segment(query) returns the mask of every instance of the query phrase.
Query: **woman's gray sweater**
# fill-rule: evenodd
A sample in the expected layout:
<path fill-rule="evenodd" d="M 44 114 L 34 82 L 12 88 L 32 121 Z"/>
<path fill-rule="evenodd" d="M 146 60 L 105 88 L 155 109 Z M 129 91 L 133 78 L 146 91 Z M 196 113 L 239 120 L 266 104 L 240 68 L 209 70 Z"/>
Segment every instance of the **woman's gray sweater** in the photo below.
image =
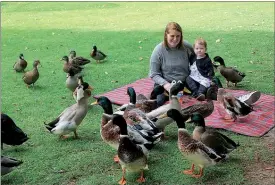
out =
<path fill-rule="evenodd" d="M 175 81 L 181 80 L 183 83 L 190 72 L 189 67 L 189 65 L 190 59 L 194 56 L 194 52 L 191 44 L 190 44 L 186 41 L 184 41 L 184 47 L 180 48 L 181 49 L 173 48 L 166 48 L 162 42 L 155 47 L 152 53 L 150 60 L 150 70 L 149 77 L 153 79 L 154 82 L 160 85 L 163 85 L 169 82 L 170 84 L 173 80 L 177 80 Z"/>

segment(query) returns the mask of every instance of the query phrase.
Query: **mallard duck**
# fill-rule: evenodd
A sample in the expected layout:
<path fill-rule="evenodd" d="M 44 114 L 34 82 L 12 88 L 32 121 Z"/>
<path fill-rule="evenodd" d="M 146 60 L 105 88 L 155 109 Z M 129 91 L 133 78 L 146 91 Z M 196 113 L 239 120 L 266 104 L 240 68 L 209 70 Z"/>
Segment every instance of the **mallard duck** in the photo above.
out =
<path fill-rule="evenodd" d="M 19 58 L 17 62 L 15 63 L 13 67 L 16 72 L 20 72 L 24 71 L 27 66 L 27 62 L 24 58 L 24 55 L 21 53 L 19 56 Z"/>
<path fill-rule="evenodd" d="M 81 72 L 83 68 L 78 65 L 72 64 L 73 63 L 69 62 L 69 60 L 68 56 L 64 56 L 60 61 L 65 61 L 64 65 L 63 66 L 63 71 L 66 73 L 70 72 L 69 71 L 69 69 L 74 70 L 72 71 L 76 74 Z"/>
<path fill-rule="evenodd" d="M 79 66 L 83 66 L 91 62 L 90 60 L 80 56 L 76 56 L 76 52 L 75 51 L 71 51 L 69 55 L 69 62 L 73 64 L 74 65 Z"/>
<path fill-rule="evenodd" d="M 215 86 L 210 86 L 207 91 L 206 96 L 206 103 L 197 103 L 193 105 L 189 106 L 180 110 L 182 114 L 191 116 L 193 113 L 197 112 L 199 113 L 205 118 L 212 114 L 212 113 L 214 110 L 214 104 L 212 99 L 212 95 L 217 93 L 217 87 Z"/>
<path fill-rule="evenodd" d="M 237 116 L 245 116 L 249 114 L 249 113 L 253 111 L 253 107 L 250 105 L 246 104 L 246 103 L 241 101 L 233 95 L 230 93 L 226 92 L 226 90 L 222 88 L 219 88 L 218 91 L 217 99 L 219 104 L 218 105 L 218 110 L 222 117 L 223 116 L 226 121 L 235 121 L 237 120 Z M 224 113 L 222 113 L 223 111 L 219 109 L 224 109 L 227 114 L 228 113 L 230 116 L 229 118 L 227 115 L 223 115 Z"/>
<path fill-rule="evenodd" d="M 75 50 L 71 50 L 68 57 L 69 59 L 70 62 L 73 58 L 77 57 L 76 56 L 76 51 Z"/>
<path fill-rule="evenodd" d="M 136 179 L 138 180 L 136 181 L 140 183 L 145 182 L 143 171 L 144 170 L 148 169 L 148 154 L 149 152 L 147 148 L 146 149 L 146 144 L 140 144 L 136 141 L 135 140 L 130 138 L 128 134 L 127 128 L 127 124 L 124 118 L 120 115 L 115 115 L 112 120 L 113 124 L 119 126 L 120 130 L 120 135 L 119 146 L 117 152 L 119 160 L 119 162 L 122 168 L 123 174 L 121 179 L 119 182 L 120 185 L 124 185 L 126 184 L 126 180 L 125 175 L 127 169 L 127 171 L 136 172 L 141 172 L 140 178 Z"/>
<path fill-rule="evenodd" d="M 167 111 L 167 116 L 172 118 L 172 119 L 176 121 L 178 128 L 178 147 L 181 153 L 189 160 L 193 162 L 191 169 L 182 171 L 185 174 L 193 176 L 191 177 L 199 178 L 203 176 L 203 171 L 206 166 L 214 165 L 222 159 L 224 158 L 220 156 L 214 151 L 214 150 L 208 147 L 204 144 L 203 143 L 192 138 L 192 137 L 185 128 L 185 122 L 190 117 L 188 116 L 183 116 L 178 110 L 174 109 L 169 109 L 171 110 Z M 195 169 L 195 165 L 199 166 L 200 170 L 199 171 L 199 175 L 194 173 Z"/>
<path fill-rule="evenodd" d="M 16 168 L 23 163 L 23 161 L 17 160 L 17 159 L 5 156 L 2 156 L 1 154 L 1 176 L 5 175 L 9 173 L 15 169 Z"/>
<path fill-rule="evenodd" d="M 168 110 L 173 108 L 179 110 L 181 110 L 181 105 L 177 96 L 177 95 L 184 87 L 184 83 L 183 83 L 180 81 L 176 82 L 173 82 L 170 90 L 169 97 L 169 103 L 161 106 L 145 115 L 154 121 L 157 128 L 164 132 L 165 127 L 172 123 L 174 121 L 171 118 L 163 116 Z M 168 138 L 166 137 L 164 133 L 162 139 Z"/>
<path fill-rule="evenodd" d="M 73 71 L 70 67 L 67 75 L 67 78 L 65 83 L 67 88 L 73 92 L 75 91 L 75 90 L 78 86 L 79 85 L 78 82 L 79 77 L 74 73 L 74 69 Z"/>
<path fill-rule="evenodd" d="M 226 79 L 227 83 L 226 84 L 228 88 L 229 82 L 235 83 L 234 84 L 235 88 L 237 84 L 237 83 L 242 81 L 245 76 L 246 76 L 245 73 L 243 73 L 232 67 L 226 67 L 224 61 L 222 57 L 218 56 L 216 56 L 215 58 L 214 56 L 214 61 L 220 63 L 219 67 L 218 65 L 218 70 L 219 70 L 221 75 Z"/>
<path fill-rule="evenodd" d="M 112 123 L 112 119 L 114 115 L 123 115 L 123 111 L 120 111 L 113 113 L 112 105 L 110 100 L 106 97 L 105 96 L 101 96 L 93 104 L 97 104 L 101 106 L 103 108 L 104 112 L 102 115 L 101 124 L 101 128 L 100 130 L 101 136 L 104 142 L 108 144 L 113 148 L 117 150 L 118 149 L 119 141 L 120 128 Z M 150 144 L 152 146 L 158 142 L 160 137 L 162 133 L 156 132 L 151 132 L 153 131 L 143 129 L 141 125 L 137 123 L 133 126 L 127 125 L 128 132 L 130 137 L 133 138 L 141 143 L 145 143 Z M 118 162 L 118 159 L 116 155 L 114 158 L 114 162 Z"/>
<path fill-rule="evenodd" d="M 145 95 L 141 94 L 138 94 L 138 96 L 136 96 L 136 93 L 133 87 L 128 87 L 127 90 L 127 94 L 128 94 L 130 99 L 130 103 L 122 105 L 122 106 L 117 109 L 123 111 L 125 110 L 127 106 L 132 106 L 136 108 L 138 108 L 144 112 L 147 113 L 155 109 L 159 106 L 158 102 L 157 95 L 164 93 L 164 89 L 161 85 L 162 88 L 158 87 L 153 89 L 150 96 L 152 98 L 156 98 L 154 99 L 148 99 Z"/>
<path fill-rule="evenodd" d="M 74 134 L 75 138 L 79 138 L 76 132 L 76 130 L 82 121 L 85 117 L 88 111 L 88 106 L 89 104 L 88 99 L 91 95 L 91 92 L 92 88 L 88 83 L 84 82 L 76 88 L 76 97 L 77 103 L 76 103 L 69 107 L 64 110 L 56 119 L 49 123 L 48 124 L 44 123 L 46 127 L 51 133 L 55 134 L 60 135 L 60 138 L 65 138 L 67 137 L 63 135 L 70 133 L 70 132 L 74 132 Z"/>
<path fill-rule="evenodd" d="M 1 147 L 3 150 L 3 143 L 7 144 L 8 145 L 20 145 L 28 140 L 27 134 L 22 131 L 14 122 L 9 116 L 3 113 L 1 113 Z"/>
<path fill-rule="evenodd" d="M 183 90 L 185 84 L 180 81 L 176 82 L 177 81 L 173 81 L 172 84 L 172 86 L 170 90 L 169 97 L 169 103 L 161 106 L 154 110 L 146 114 L 150 119 L 153 119 L 165 113 L 170 109 L 173 108 L 181 110 L 181 106 L 177 96 L 178 93 Z"/>
<path fill-rule="evenodd" d="M 95 59 L 98 64 L 100 60 L 104 60 L 107 56 L 108 55 L 105 55 L 102 51 L 98 50 L 96 46 L 94 44 L 92 52 L 91 51 L 90 56 L 94 59 L 94 61 Z"/>
<path fill-rule="evenodd" d="M 191 117 L 191 122 L 193 122 L 194 123 L 196 127 L 193 131 L 193 139 L 200 141 L 212 149 L 220 156 L 226 156 L 227 159 L 229 153 L 234 150 L 240 145 L 236 143 L 231 139 L 225 135 L 215 130 L 206 130 L 205 125 L 205 121 L 203 117 L 203 116 L 198 113 L 194 113 Z"/>
<path fill-rule="evenodd" d="M 39 60 L 35 60 L 33 64 L 33 70 L 29 71 L 24 74 L 22 78 L 24 82 L 25 84 L 26 82 L 28 89 L 30 84 L 31 85 L 32 84 L 34 88 L 34 83 L 38 80 L 39 76 L 38 65 L 42 66 L 41 65 Z"/>

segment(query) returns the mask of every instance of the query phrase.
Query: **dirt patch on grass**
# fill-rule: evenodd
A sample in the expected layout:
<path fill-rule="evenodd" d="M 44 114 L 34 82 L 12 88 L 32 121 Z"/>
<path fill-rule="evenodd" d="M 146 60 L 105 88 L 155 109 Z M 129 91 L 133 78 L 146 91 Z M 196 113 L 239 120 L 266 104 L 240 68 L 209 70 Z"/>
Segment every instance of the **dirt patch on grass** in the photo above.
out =
<path fill-rule="evenodd" d="M 255 156 L 253 161 L 245 164 L 245 177 L 247 180 L 248 184 L 255 185 L 268 185 L 275 184 L 275 158 L 274 154 L 275 148 L 275 142 L 274 144 L 275 138 L 275 128 L 274 128 L 262 137 L 263 144 L 262 146 L 267 148 L 272 154 L 272 157 L 267 161 L 263 161 L 258 153 L 255 153 Z"/>

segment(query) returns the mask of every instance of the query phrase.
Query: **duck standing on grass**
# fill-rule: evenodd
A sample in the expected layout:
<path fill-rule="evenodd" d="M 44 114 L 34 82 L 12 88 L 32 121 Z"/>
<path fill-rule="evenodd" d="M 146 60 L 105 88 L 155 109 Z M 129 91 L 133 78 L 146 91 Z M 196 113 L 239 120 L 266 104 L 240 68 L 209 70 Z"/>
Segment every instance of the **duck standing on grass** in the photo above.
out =
<path fill-rule="evenodd" d="M 33 89 L 34 87 L 34 83 L 38 80 L 39 76 L 38 65 L 42 66 L 41 65 L 39 60 L 35 60 L 33 64 L 33 70 L 29 71 L 24 74 L 22 78 L 24 82 L 27 85 L 28 89 L 31 84 L 33 85 Z"/>
<path fill-rule="evenodd" d="M 88 111 L 88 107 L 89 103 L 88 100 L 91 95 L 91 91 L 92 89 L 90 85 L 89 87 L 89 84 L 85 82 L 81 83 L 75 90 L 76 94 L 76 97 L 77 103 L 76 103 L 69 107 L 64 110 L 56 119 L 49 123 L 48 124 L 44 123 L 46 127 L 51 133 L 55 134 L 60 135 L 60 138 L 66 138 L 68 137 L 64 135 L 74 131 L 74 138 L 78 138 L 76 131 L 78 127 L 82 121 L 85 117 Z"/>
<path fill-rule="evenodd" d="M 19 60 L 15 63 L 13 67 L 16 72 L 24 72 L 24 71 L 27 66 L 27 62 L 24 58 L 24 54 L 23 56 L 22 52 L 19 56 Z"/>
<path fill-rule="evenodd" d="M 77 76 L 72 68 L 69 68 L 68 75 L 67 73 L 67 78 L 65 83 L 67 88 L 71 91 L 74 92 L 75 90 L 78 86 L 78 81 L 79 77 L 77 77 Z"/>
<path fill-rule="evenodd" d="M 220 156 L 212 149 L 208 147 L 204 144 L 203 143 L 192 138 L 192 137 L 188 132 L 185 127 L 185 122 L 190 117 L 188 116 L 183 116 L 178 110 L 174 109 L 169 109 L 171 110 L 167 111 L 167 116 L 172 118 L 172 119 L 176 121 L 178 128 L 178 147 L 181 153 L 189 160 L 193 162 L 192 166 L 190 170 L 184 170 L 183 173 L 189 175 L 193 176 L 191 177 L 199 178 L 203 176 L 203 171 L 206 166 L 214 165 L 226 156 Z M 198 174 L 194 173 L 195 169 L 195 165 L 198 165 L 200 169 Z"/>
<path fill-rule="evenodd" d="M 69 71 L 69 69 L 74 70 L 72 71 L 76 74 L 81 72 L 83 68 L 78 65 L 72 64 L 73 63 L 69 62 L 69 60 L 68 56 L 63 56 L 61 60 L 60 58 L 60 61 L 65 61 L 64 65 L 63 66 L 63 71 L 66 73 L 70 72 Z"/>
<path fill-rule="evenodd" d="M 125 185 L 126 183 L 126 177 L 125 179 L 126 170 L 132 172 L 140 172 L 140 178 L 137 179 L 137 182 L 141 183 L 146 181 L 145 180 L 143 171 L 148 169 L 148 159 L 149 149 L 146 143 L 144 144 L 140 144 L 136 141 L 135 140 L 130 138 L 128 134 L 127 128 L 127 124 L 123 116 L 119 115 L 115 115 L 112 120 L 115 125 L 119 126 L 120 130 L 120 137 L 118 149 L 117 153 L 118 153 L 119 162 L 122 168 L 123 174 L 121 179 L 119 182 L 120 185 Z"/>
<path fill-rule="evenodd" d="M 101 61 L 99 60 L 103 60 L 108 56 L 106 55 L 101 51 L 96 48 L 98 47 L 94 45 L 93 48 L 92 53 L 91 51 L 90 55 L 95 61 L 96 59 L 97 64 L 98 63 Z"/>
<path fill-rule="evenodd" d="M 73 65 L 79 66 L 83 66 L 91 62 L 90 60 L 80 56 L 76 56 L 76 51 L 72 50 L 70 53 L 68 59 L 69 57 L 69 62 Z"/>
<path fill-rule="evenodd" d="M 9 116 L 3 113 L 1 113 L 1 149 L 3 149 L 3 143 L 7 144 L 8 145 L 20 145 L 25 142 L 29 139 L 25 133 L 19 128 Z"/>
<path fill-rule="evenodd" d="M 110 100 L 107 97 L 101 96 L 93 104 L 97 104 L 101 106 L 105 112 L 102 114 L 100 131 L 101 137 L 105 143 L 109 144 L 110 146 L 116 150 L 118 149 L 119 143 L 120 128 L 117 125 L 113 124 L 113 122 L 112 118 L 117 115 L 123 115 L 123 111 L 118 111 L 113 113 L 112 105 Z M 149 123 L 145 121 L 142 124 L 141 120 L 140 122 L 136 122 L 134 126 L 128 125 L 127 123 L 127 130 L 129 137 L 130 137 L 136 141 L 141 144 L 146 143 L 148 147 L 153 147 L 156 143 L 160 141 L 160 136 L 161 138 L 162 133 L 157 131 L 155 133 L 153 129 L 150 129 L 151 127 Z M 120 162 L 119 161 L 117 154 L 114 158 L 115 163 L 116 162 Z M 148 129 L 144 129 L 144 124 L 148 124 L 146 128 L 150 128 Z"/>
<path fill-rule="evenodd" d="M 4 156 L 1 155 L 1 176 L 5 175 L 9 173 L 15 169 L 16 168 L 24 162 L 22 161 L 20 161 L 16 159 L 10 157 Z"/>
<path fill-rule="evenodd" d="M 234 150 L 240 145 L 236 143 L 231 139 L 225 135 L 215 130 L 206 130 L 205 121 L 203 117 L 203 116 L 198 113 L 194 113 L 191 117 L 191 122 L 193 122 L 196 126 L 194 130 L 193 131 L 193 139 L 200 141 L 212 149 L 220 156 L 225 156 L 226 158 L 230 157 L 227 155 Z"/>
<path fill-rule="evenodd" d="M 216 56 L 215 58 L 214 56 L 214 61 L 219 63 L 221 64 L 217 67 L 220 72 L 220 73 L 226 80 L 226 85 L 228 88 L 230 82 L 234 83 L 235 88 L 237 84 L 237 83 L 242 81 L 245 76 L 246 76 L 245 73 L 243 73 L 232 67 L 226 67 L 224 61 L 222 57 L 218 56 Z"/>

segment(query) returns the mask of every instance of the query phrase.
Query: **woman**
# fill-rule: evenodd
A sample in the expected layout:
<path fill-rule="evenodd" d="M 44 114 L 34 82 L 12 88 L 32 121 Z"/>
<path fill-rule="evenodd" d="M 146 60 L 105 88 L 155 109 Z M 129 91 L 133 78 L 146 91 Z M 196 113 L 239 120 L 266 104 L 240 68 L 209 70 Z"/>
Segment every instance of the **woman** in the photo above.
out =
<path fill-rule="evenodd" d="M 169 91 L 171 87 L 171 83 L 173 80 L 185 82 L 186 77 L 190 74 L 189 67 L 189 61 L 195 56 L 191 43 L 190 45 L 187 41 L 183 41 L 182 29 L 178 23 L 174 22 L 169 22 L 166 27 L 164 34 L 164 41 L 158 44 L 154 49 L 151 56 L 150 61 L 150 72 L 149 76 L 152 78 L 156 85 L 160 85 L 164 87 L 166 91 L 170 92 Z"/>

